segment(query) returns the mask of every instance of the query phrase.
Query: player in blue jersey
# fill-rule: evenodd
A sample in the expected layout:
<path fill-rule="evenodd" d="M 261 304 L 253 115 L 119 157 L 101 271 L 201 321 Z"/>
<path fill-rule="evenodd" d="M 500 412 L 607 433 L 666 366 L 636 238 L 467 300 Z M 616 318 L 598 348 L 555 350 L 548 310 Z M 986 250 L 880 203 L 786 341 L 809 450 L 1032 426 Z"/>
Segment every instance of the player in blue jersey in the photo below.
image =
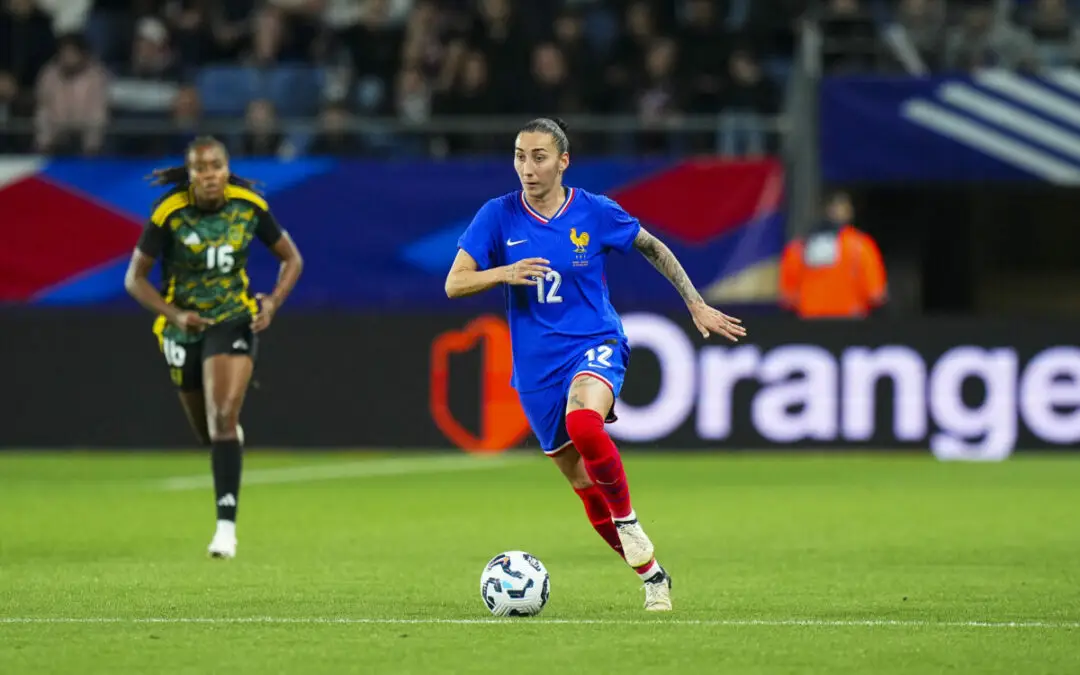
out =
<path fill-rule="evenodd" d="M 503 285 L 512 344 L 514 385 L 530 424 L 544 452 L 552 458 L 582 500 L 592 525 L 641 577 L 646 591 L 645 609 L 653 611 L 671 610 L 671 578 L 654 557 L 654 547 L 632 509 L 626 476 L 618 450 L 606 432 L 603 424 L 615 421 L 614 404 L 622 386 L 630 351 L 619 316 L 609 301 L 604 270 L 606 254 L 637 249 L 678 289 L 702 335 L 717 333 L 735 342 L 746 333 L 740 321 L 706 305 L 672 252 L 611 199 L 562 184 L 569 162 L 569 142 L 562 121 L 543 118 L 528 123 L 515 138 L 515 166 L 523 189 L 486 202 L 459 240 L 456 258 L 445 282 L 449 298 L 465 297 Z"/>

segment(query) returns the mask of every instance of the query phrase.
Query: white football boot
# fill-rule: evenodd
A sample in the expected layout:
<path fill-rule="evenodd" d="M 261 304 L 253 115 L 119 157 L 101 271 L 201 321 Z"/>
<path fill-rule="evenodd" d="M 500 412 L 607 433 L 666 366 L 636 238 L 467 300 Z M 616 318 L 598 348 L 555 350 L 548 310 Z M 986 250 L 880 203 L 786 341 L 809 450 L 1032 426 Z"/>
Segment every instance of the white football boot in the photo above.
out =
<path fill-rule="evenodd" d="M 635 517 L 633 520 L 614 521 L 626 561 L 630 566 L 636 568 L 647 564 L 654 558 L 654 546 Z"/>
<path fill-rule="evenodd" d="M 232 559 L 236 556 L 237 540 L 235 528 L 235 523 L 228 521 L 218 521 L 217 529 L 213 538 L 208 548 L 208 553 L 211 558 L 224 559 Z"/>
<path fill-rule="evenodd" d="M 672 611 L 672 606 L 671 591 L 672 583 L 671 578 L 661 566 L 660 571 L 644 583 L 645 593 L 645 604 L 644 606 L 646 611 Z"/>

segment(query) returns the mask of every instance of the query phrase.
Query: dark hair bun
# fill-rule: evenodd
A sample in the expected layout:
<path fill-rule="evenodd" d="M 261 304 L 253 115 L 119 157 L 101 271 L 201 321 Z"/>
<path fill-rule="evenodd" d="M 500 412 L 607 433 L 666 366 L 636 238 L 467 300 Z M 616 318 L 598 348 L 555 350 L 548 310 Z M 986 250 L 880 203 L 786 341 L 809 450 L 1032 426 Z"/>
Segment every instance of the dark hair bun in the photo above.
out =
<path fill-rule="evenodd" d="M 551 119 L 565 134 L 568 130 L 568 126 L 565 121 L 558 117 L 552 117 Z"/>

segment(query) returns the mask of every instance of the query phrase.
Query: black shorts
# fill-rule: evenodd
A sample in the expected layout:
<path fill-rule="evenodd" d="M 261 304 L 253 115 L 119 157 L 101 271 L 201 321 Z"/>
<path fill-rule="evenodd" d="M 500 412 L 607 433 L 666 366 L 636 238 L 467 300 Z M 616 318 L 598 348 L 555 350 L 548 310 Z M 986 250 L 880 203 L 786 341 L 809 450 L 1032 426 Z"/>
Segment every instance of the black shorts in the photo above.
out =
<path fill-rule="evenodd" d="M 180 344 L 167 339 L 161 340 L 161 349 L 169 366 L 172 382 L 180 391 L 201 391 L 203 386 L 203 362 L 210 357 L 223 354 L 251 356 L 253 362 L 257 359 L 258 345 L 258 336 L 252 332 L 250 317 L 244 317 L 206 328 L 201 341 L 189 344 Z"/>

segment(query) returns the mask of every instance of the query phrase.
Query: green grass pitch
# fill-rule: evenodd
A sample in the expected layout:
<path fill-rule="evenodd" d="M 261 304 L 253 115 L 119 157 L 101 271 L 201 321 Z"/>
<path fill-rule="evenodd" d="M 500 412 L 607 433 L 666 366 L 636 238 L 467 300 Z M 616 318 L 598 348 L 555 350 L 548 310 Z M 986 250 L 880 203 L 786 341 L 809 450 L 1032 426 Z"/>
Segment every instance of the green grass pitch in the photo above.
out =
<path fill-rule="evenodd" d="M 445 455 L 271 453 L 249 450 L 240 508 L 238 559 L 214 562 L 204 555 L 214 524 L 208 460 L 200 454 L 0 453 L 0 673 L 252 673 L 620 673 L 858 674 L 929 673 L 1080 673 L 1080 459 L 1019 456 L 1002 464 L 941 464 L 928 456 L 627 454 L 634 503 L 674 581 L 675 612 L 660 616 L 644 613 L 641 584 L 590 529 L 579 502 L 550 463 L 532 453 L 488 461 Z M 552 598 L 540 618 L 491 620 L 479 596 L 479 573 L 490 556 L 512 548 L 537 554 L 552 574 Z"/>

